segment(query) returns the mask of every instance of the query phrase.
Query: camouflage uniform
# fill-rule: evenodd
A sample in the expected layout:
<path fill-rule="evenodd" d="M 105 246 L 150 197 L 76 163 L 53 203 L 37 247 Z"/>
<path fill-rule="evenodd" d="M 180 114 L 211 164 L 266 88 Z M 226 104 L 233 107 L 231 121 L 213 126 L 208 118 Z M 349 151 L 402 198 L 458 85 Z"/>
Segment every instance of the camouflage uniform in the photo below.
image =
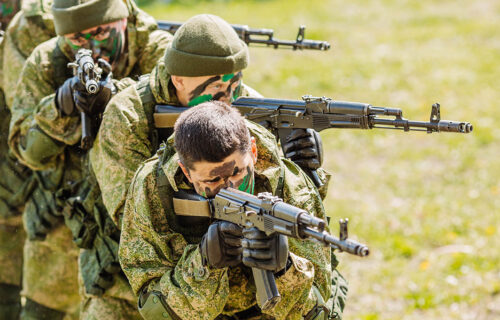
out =
<path fill-rule="evenodd" d="M 241 265 L 234 268 L 215 269 L 203 266 L 198 244 L 209 226 L 189 226 L 177 224 L 171 206 L 163 207 L 160 197 L 172 198 L 172 192 L 181 189 L 194 190 L 179 168 L 177 155 L 173 147 L 173 138 L 169 138 L 165 147 L 159 149 L 160 160 L 156 156 L 141 165 L 132 181 L 125 206 L 119 255 L 122 266 L 136 294 L 154 289 L 161 291 L 167 304 L 180 319 L 237 319 L 245 310 L 256 309 L 256 289 L 248 268 Z M 289 239 L 290 253 L 292 264 L 288 270 L 277 279 L 277 286 L 282 297 L 280 302 L 265 315 L 258 316 L 254 319 L 302 319 L 316 304 L 317 296 L 314 292 L 317 288 L 324 300 L 329 300 L 332 291 L 331 280 L 340 278 L 337 271 L 332 272 L 332 262 L 336 265 L 336 260 L 329 249 L 313 242 Z M 247 121 L 251 135 L 256 138 L 258 157 L 255 169 L 255 192 L 271 192 L 280 196 L 288 203 L 303 208 L 313 215 L 325 218 L 324 209 L 318 191 L 306 175 L 291 161 L 279 158 L 279 150 L 274 138 L 266 129 Z M 168 182 L 161 194 L 158 188 L 158 177 L 164 173 Z M 346 295 L 340 295 L 334 299 L 342 302 Z"/>
<path fill-rule="evenodd" d="M 106 220 L 97 184 L 93 182 L 92 175 L 87 164 L 87 154 L 78 147 L 81 136 L 80 117 L 68 116 L 63 117 L 57 109 L 54 99 L 56 89 L 68 78 L 72 76 L 71 70 L 67 68 L 67 63 L 74 59 L 70 49 L 62 37 L 56 37 L 38 46 L 28 59 L 23 70 L 12 108 L 11 132 L 9 136 L 9 145 L 15 154 L 23 163 L 36 170 L 40 183 L 43 187 L 28 205 L 23 216 L 27 227 L 39 224 L 38 218 L 43 210 L 52 212 L 48 216 L 54 217 L 53 227 L 43 241 L 27 241 L 25 248 L 25 261 L 23 287 L 23 294 L 28 298 L 49 308 L 63 312 L 73 312 L 78 306 L 80 299 L 78 292 L 78 263 L 79 249 L 72 244 L 72 239 L 78 242 L 83 240 L 62 225 L 63 215 L 70 227 L 75 210 L 80 209 L 87 213 L 100 215 L 97 224 L 105 230 L 108 225 L 98 224 Z M 168 33 L 157 30 L 156 21 L 129 1 L 127 3 L 130 13 L 127 26 L 127 52 L 116 61 L 113 73 L 115 79 L 149 73 L 163 53 L 171 37 Z M 122 298 L 135 299 L 128 286 L 117 288 L 111 288 L 99 299 L 88 296 L 83 304 L 82 318 L 117 319 L 138 318 L 135 308 L 135 301 L 127 302 Z M 113 317 L 98 314 L 103 310 L 115 308 Z M 125 86 L 126 82 L 117 85 L 119 90 Z M 93 239 L 85 239 L 87 244 L 92 244 Z M 108 296 L 115 292 L 119 299 Z M 116 280 L 117 287 L 124 283 Z M 39 205 L 38 201 L 44 201 L 46 205 Z M 36 239 L 37 233 L 30 237 Z"/>
<path fill-rule="evenodd" d="M 22 225 L 21 213 L 28 198 L 36 184 L 29 169 L 19 163 L 12 153 L 8 149 L 7 141 L 10 117 L 9 107 L 12 103 L 15 86 L 23 65 L 26 59 L 37 44 L 49 39 L 55 35 L 51 15 L 46 12 L 50 6 L 50 1 L 41 1 L 25 0 L 22 4 L 22 10 L 16 14 L 15 10 L 9 10 L 10 18 L 15 14 L 4 35 L 0 48 L 0 175 L 3 179 L 0 183 L 0 314 L 6 319 L 17 319 L 20 307 L 20 295 L 23 255 L 23 246 L 25 239 L 25 235 Z M 7 13 L 3 9 L 8 8 L 7 3 L 2 2 L 2 13 Z M 7 27 L 7 19 L 2 19 L 2 28 Z M 14 8 L 18 7 L 16 1 Z"/>
<path fill-rule="evenodd" d="M 101 127 L 90 154 L 91 164 L 101 188 L 104 204 L 113 219 L 119 226 L 129 184 L 136 170 L 142 162 L 148 159 L 156 152 L 158 145 L 156 130 L 153 121 L 154 105 L 159 104 L 165 104 L 180 105 L 174 88 L 169 77 L 159 76 L 165 73 L 163 60 L 154 69 L 150 75 L 142 76 L 137 85 L 128 88 L 111 99 L 104 113 Z M 241 96 L 260 97 L 260 94 L 250 87 L 243 85 Z"/>

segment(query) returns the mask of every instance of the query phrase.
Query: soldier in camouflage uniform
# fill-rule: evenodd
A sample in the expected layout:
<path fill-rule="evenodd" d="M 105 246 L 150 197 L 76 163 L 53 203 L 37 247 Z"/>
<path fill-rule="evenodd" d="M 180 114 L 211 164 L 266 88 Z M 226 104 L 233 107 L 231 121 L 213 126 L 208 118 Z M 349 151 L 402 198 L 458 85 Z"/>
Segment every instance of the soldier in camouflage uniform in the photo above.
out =
<path fill-rule="evenodd" d="M 328 319 L 328 313 L 338 319 L 346 293 L 331 285 L 332 276 L 341 279 L 337 271 L 332 271 L 337 262 L 330 249 L 314 242 L 288 238 L 275 234 L 268 236 L 254 228 L 241 230 L 238 226 L 228 222 L 213 221 L 207 216 L 176 216 L 172 206 L 174 191 L 195 192 L 204 197 L 213 197 L 221 188 L 232 187 L 248 193 L 270 192 L 283 198 L 285 202 L 307 210 L 310 214 L 325 219 L 325 213 L 318 191 L 301 169 L 291 161 L 280 158 L 278 147 L 273 136 L 263 127 L 243 119 L 236 110 L 220 102 L 206 102 L 184 112 L 176 122 L 174 135 L 158 150 L 158 155 L 141 165 L 132 181 L 125 206 L 119 254 L 121 263 L 135 293 L 139 295 L 139 307 L 144 319 Z M 256 300 L 256 289 L 250 267 L 273 271 L 281 298 L 277 305 L 264 313 Z"/>
<path fill-rule="evenodd" d="M 36 171 L 41 187 L 32 197 L 37 201 L 30 201 L 24 213 L 24 221 L 29 239 L 25 245 L 23 292 L 27 302 L 23 310 L 23 318 L 43 318 L 58 319 L 75 317 L 80 300 L 78 286 L 78 258 L 81 275 L 80 281 L 85 300 L 82 306 L 81 319 L 135 319 L 140 317 L 135 309 L 135 299 L 117 263 L 118 229 L 108 217 L 100 196 L 100 192 L 87 160 L 87 153 L 79 147 L 81 132 L 80 111 L 86 111 L 96 120 L 104 108 L 111 92 L 123 89 L 131 80 L 127 78 L 149 72 L 162 56 L 171 37 L 168 33 L 158 30 L 154 19 L 136 7 L 133 1 L 107 0 L 71 1 L 55 0 L 52 9 L 57 37 L 38 46 L 30 56 L 24 67 L 13 104 L 9 145 L 18 159 Z M 111 78 L 110 74 L 102 77 L 97 95 L 89 96 L 84 93 L 66 63 L 73 61 L 79 48 L 91 49 L 95 55 L 108 61 L 115 79 L 126 78 L 119 83 Z M 80 251 L 71 240 L 84 249 Z"/>
<path fill-rule="evenodd" d="M 8 20 L 12 18 L 5 33 L 0 46 L 0 175 L 3 179 L 0 183 L 0 314 L 3 319 L 18 319 L 21 306 L 20 301 L 20 294 L 22 273 L 23 249 L 25 238 L 21 216 L 25 203 L 36 185 L 29 169 L 18 162 L 14 155 L 8 150 L 7 141 L 10 117 L 9 107 L 12 103 L 15 87 L 24 62 L 36 45 L 51 38 L 55 35 L 54 28 L 50 11 L 51 0 L 44 1 L 24 0 L 21 7 L 21 11 L 16 14 L 18 6 L 18 1 L 10 1 L 11 5 L 7 2 L 2 2 L 2 28 L 7 27 Z M 9 17 L 3 16 L 7 12 Z"/>
<path fill-rule="evenodd" d="M 92 165 L 101 189 L 105 206 L 115 222 L 119 225 L 130 181 L 139 165 L 154 154 L 160 142 L 170 136 L 172 131 L 158 134 L 153 119 L 154 108 L 156 104 L 164 104 L 192 106 L 210 99 L 230 102 L 239 96 L 261 97 L 261 95 L 242 82 L 242 70 L 247 66 L 249 58 L 248 49 L 246 45 L 227 22 L 216 16 L 203 14 L 191 18 L 176 32 L 163 60 L 159 62 L 150 75 L 142 76 L 136 85 L 130 87 L 113 97 L 104 113 L 101 127 L 90 155 Z M 328 181 L 329 175 L 320 170 L 324 182 Z"/>

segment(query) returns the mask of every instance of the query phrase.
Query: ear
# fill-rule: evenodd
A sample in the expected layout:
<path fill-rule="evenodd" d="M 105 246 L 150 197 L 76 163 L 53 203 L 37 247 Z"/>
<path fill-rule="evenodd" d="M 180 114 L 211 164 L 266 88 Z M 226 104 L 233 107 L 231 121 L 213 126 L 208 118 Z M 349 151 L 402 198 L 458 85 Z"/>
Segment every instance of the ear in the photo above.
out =
<path fill-rule="evenodd" d="M 255 165 L 257 161 L 258 155 L 257 150 L 256 141 L 254 137 L 251 137 L 251 151 L 253 159 L 253 164 Z"/>
<path fill-rule="evenodd" d="M 192 181 L 189 174 L 189 170 L 184 166 L 180 160 L 178 160 L 178 163 L 181 169 L 186 177 L 191 184 L 192 182 Z"/>
<path fill-rule="evenodd" d="M 172 75 L 171 78 L 172 83 L 178 92 L 181 91 L 181 92 L 185 90 L 185 86 L 184 79 L 182 76 L 178 76 Z"/>

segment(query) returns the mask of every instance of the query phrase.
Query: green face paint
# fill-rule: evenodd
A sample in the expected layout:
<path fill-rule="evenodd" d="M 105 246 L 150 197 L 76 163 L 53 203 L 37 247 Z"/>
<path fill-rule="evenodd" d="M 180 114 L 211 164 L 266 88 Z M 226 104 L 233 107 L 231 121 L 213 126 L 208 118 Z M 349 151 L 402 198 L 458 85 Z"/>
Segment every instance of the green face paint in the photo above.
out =
<path fill-rule="evenodd" d="M 232 79 L 235 75 L 234 73 L 230 74 L 226 74 L 222 76 L 222 81 L 225 82 L 226 82 Z"/>
<path fill-rule="evenodd" d="M 254 173 L 255 172 L 251 171 L 244 177 L 243 182 L 239 185 L 238 190 L 251 194 L 255 193 L 254 192 L 254 184 L 255 186 L 254 179 Z M 248 167 L 247 170 L 248 171 L 249 171 Z"/>
<path fill-rule="evenodd" d="M 241 93 L 241 81 L 240 83 L 236 89 L 234 91 L 232 97 L 232 101 L 233 101 L 240 97 Z"/>
<path fill-rule="evenodd" d="M 103 58 L 112 63 L 118 59 L 119 55 L 123 52 L 125 40 L 125 29 L 123 29 L 121 21 L 116 22 L 105 26 L 104 27 L 100 26 L 93 31 L 84 33 L 78 32 L 73 35 L 68 37 L 64 37 L 66 42 L 75 53 L 81 48 L 85 48 L 90 50 L 100 58 Z"/>
<path fill-rule="evenodd" d="M 205 102 L 209 101 L 213 99 L 213 96 L 210 94 L 206 94 L 204 95 L 198 96 L 189 101 L 188 106 L 188 107 L 192 107 L 202 103 Z"/>

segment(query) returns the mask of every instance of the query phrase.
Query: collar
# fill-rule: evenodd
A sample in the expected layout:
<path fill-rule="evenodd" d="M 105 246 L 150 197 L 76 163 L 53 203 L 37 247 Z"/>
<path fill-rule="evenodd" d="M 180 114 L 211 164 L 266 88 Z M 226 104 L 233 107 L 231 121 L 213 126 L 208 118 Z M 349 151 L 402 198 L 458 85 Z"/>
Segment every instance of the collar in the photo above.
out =
<path fill-rule="evenodd" d="M 156 102 L 159 104 L 181 105 L 177 97 L 175 88 L 171 81 L 171 76 L 166 72 L 164 62 L 160 61 L 153 69 L 150 76 L 150 87 Z"/>

